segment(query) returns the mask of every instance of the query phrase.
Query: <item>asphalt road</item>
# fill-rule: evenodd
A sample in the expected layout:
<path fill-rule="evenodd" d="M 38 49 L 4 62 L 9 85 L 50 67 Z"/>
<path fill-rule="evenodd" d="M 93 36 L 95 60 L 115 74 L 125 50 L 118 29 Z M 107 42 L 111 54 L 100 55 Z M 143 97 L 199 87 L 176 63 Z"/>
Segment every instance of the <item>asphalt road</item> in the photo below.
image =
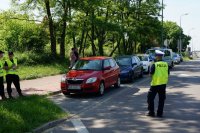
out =
<path fill-rule="evenodd" d="M 46 130 L 45 133 L 105 133 L 139 133 L 150 132 L 154 133 L 158 132 L 167 133 L 200 133 L 200 64 L 200 60 L 194 60 L 196 61 L 184 62 L 172 69 L 170 75 L 169 83 L 167 86 L 167 98 L 165 103 L 164 116 L 163 118 L 153 118 L 145 116 L 145 114 L 147 111 L 147 107 L 146 98 L 149 87 L 150 82 L 150 78 L 147 74 L 144 78 L 138 80 L 133 83 L 129 84 L 122 84 L 122 87 L 117 89 L 111 88 L 107 91 L 103 97 L 99 97 L 94 95 L 75 95 L 67 97 L 61 94 L 55 95 L 50 98 L 64 110 L 70 112 L 71 116 L 68 120 L 57 126 L 53 128 Z M 157 99 L 155 99 L 155 107 L 157 107 Z"/>

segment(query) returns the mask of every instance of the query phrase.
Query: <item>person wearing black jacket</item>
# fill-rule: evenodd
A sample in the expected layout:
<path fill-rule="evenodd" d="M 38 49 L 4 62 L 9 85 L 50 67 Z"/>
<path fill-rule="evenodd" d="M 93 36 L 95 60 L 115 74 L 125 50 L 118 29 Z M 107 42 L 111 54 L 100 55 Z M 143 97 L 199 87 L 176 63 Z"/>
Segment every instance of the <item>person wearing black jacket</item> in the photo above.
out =
<path fill-rule="evenodd" d="M 4 62 L 2 58 L 3 58 L 3 56 L 4 52 L 2 51 L 0 51 L 0 95 L 3 101 L 4 100 L 6 99 L 4 91 Z"/>

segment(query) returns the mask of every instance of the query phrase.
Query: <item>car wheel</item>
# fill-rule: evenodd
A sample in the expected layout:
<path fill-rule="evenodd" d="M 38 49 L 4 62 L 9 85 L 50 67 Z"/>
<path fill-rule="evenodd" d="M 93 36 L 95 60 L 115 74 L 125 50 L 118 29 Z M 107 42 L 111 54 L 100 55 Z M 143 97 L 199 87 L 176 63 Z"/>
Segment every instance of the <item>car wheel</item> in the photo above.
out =
<path fill-rule="evenodd" d="M 66 96 L 69 96 L 71 94 L 68 92 L 64 92 L 62 93 Z"/>
<path fill-rule="evenodd" d="M 133 82 L 135 78 L 134 74 L 133 72 L 130 76 L 130 82 Z"/>
<path fill-rule="evenodd" d="M 172 69 L 174 67 L 174 63 L 172 61 L 170 68 Z"/>
<path fill-rule="evenodd" d="M 151 73 L 150 72 L 150 67 L 148 67 L 147 74 Z"/>
<path fill-rule="evenodd" d="M 118 76 L 117 81 L 114 85 L 115 88 L 119 88 L 121 83 L 120 76 L 119 78 Z"/>
<path fill-rule="evenodd" d="M 101 82 L 99 86 L 99 90 L 98 95 L 100 96 L 104 95 L 105 87 L 103 82 Z"/>
<path fill-rule="evenodd" d="M 138 77 L 142 78 L 143 76 L 143 69 L 141 69 L 140 76 Z"/>

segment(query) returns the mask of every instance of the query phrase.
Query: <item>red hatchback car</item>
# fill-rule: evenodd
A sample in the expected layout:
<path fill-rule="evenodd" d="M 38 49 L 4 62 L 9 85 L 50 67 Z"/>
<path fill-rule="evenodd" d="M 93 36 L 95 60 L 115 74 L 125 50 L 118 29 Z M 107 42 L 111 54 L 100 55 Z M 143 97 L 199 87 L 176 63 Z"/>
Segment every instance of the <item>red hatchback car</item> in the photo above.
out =
<path fill-rule="evenodd" d="M 104 57 L 98 56 L 100 57 L 88 57 L 79 59 L 69 72 L 61 78 L 61 90 L 63 94 L 68 95 L 71 93 L 98 93 L 99 95 L 103 95 L 104 93 L 105 88 L 108 88 L 113 85 L 116 87 L 120 87 L 120 71 L 119 67 L 113 58 L 109 57 Z"/>

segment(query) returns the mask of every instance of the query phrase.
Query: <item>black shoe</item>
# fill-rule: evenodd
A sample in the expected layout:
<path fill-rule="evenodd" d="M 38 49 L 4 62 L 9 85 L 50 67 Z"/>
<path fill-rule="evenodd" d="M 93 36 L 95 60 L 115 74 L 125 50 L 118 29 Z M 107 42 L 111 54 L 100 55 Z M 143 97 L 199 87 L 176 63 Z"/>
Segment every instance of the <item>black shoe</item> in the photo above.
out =
<path fill-rule="evenodd" d="M 164 116 L 160 114 L 157 114 L 157 118 L 158 117 L 162 118 Z"/>
<path fill-rule="evenodd" d="M 24 97 L 24 95 L 23 94 L 19 94 L 20 97 Z"/>
<path fill-rule="evenodd" d="M 146 116 L 155 117 L 155 113 L 147 113 Z"/>
<path fill-rule="evenodd" d="M 2 100 L 6 100 L 7 98 L 4 96 L 2 96 Z"/>
<path fill-rule="evenodd" d="M 10 94 L 9 99 L 13 99 L 15 98 L 11 95 Z"/>

